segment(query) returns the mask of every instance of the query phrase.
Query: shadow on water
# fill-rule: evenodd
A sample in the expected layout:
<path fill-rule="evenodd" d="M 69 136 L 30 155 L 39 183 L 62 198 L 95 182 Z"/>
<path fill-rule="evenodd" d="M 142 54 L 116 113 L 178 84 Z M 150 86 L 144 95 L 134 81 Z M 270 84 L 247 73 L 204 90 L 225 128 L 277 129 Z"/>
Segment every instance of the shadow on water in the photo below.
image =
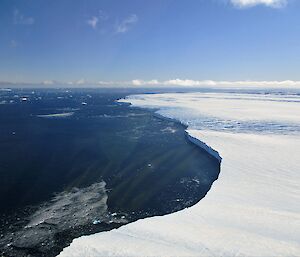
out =
<path fill-rule="evenodd" d="M 133 92 L 118 90 L 33 90 L 15 90 L 0 93 L 0 98 L 8 103 L 0 105 L 0 200 L 1 230 L 0 245 L 4 256 L 55 256 L 76 237 L 84 235 L 112 229 L 141 218 L 171 213 L 193 205 L 203 198 L 219 175 L 220 166 L 218 161 L 186 139 L 183 126 L 173 121 L 160 119 L 151 112 L 115 102 L 119 98 L 124 97 Z"/>

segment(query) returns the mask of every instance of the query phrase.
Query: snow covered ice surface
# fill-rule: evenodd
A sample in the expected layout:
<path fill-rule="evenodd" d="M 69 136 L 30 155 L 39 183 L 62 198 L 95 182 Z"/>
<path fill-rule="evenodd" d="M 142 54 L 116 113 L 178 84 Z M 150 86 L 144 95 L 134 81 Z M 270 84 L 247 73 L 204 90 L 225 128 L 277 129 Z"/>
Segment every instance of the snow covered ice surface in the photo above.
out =
<path fill-rule="evenodd" d="M 159 94 L 130 96 L 124 101 L 138 107 L 157 108 L 160 115 L 176 119 L 188 125 L 187 133 L 192 137 L 204 142 L 218 152 L 222 159 L 220 175 L 205 198 L 192 207 L 166 216 L 143 219 L 114 230 L 75 239 L 72 244 L 61 252 L 60 257 L 123 256 L 235 256 L 300 256 L 300 107 L 300 95 L 275 94 L 191 93 L 178 93 L 176 94 Z"/>

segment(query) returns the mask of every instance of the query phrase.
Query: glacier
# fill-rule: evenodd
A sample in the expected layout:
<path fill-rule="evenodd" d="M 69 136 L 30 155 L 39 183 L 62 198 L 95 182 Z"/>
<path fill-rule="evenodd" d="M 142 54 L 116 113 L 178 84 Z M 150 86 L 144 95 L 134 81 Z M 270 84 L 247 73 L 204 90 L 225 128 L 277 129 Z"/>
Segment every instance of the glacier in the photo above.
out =
<path fill-rule="evenodd" d="M 168 118 L 175 119 L 187 126 L 187 131 L 190 140 L 201 146 L 216 157 L 222 158 L 220 176 L 205 197 L 196 205 L 178 212 L 163 216 L 143 219 L 116 229 L 78 238 L 60 253 L 59 257 L 104 256 L 120 256 L 124 257 L 135 256 L 239 256 L 300 256 L 300 114 L 300 94 L 295 94 L 282 90 L 281 94 L 258 94 L 240 92 L 230 93 L 219 92 L 209 93 L 176 93 L 133 95 L 119 101 L 130 103 L 134 107 L 151 108 L 158 114 Z"/>

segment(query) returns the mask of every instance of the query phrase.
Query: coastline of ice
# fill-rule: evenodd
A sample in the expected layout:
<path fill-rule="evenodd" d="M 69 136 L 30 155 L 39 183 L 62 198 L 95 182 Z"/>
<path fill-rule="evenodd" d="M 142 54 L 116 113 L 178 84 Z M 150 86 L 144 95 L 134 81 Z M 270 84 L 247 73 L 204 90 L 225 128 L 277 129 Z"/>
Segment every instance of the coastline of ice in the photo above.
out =
<path fill-rule="evenodd" d="M 111 231 L 78 238 L 68 247 L 63 250 L 59 256 L 98 256 L 238 256 L 300 256 L 300 185 L 300 95 L 291 96 L 234 94 L 180 93 L 173 94 L 138 95 L 129 97 L 123 101 L 128 102 L 137 107 L 158 109 L 158 113 L 168 118 L 176 119 L 188 126 L 187 132 L 191 138 L 198 140 L 218 153 L 222 158 L 220 175 L 205 198 L 193 207 L 169 215 L 141 220 Z"/>
<path fill-rule="evenodd" d="M 189 140 L 191 142 L 203 149 L 218 160 L 220 163 L 222 160 L 222 158 L 218 152 L 210 146 L 205 143 L 205 142 L 198 139 L 199 138 L 202 138 L 198 136 L 198 138 L 197 139 L 197 134 L 196 136 L 190 131 L 187 130 L 186 133 L 187 137 Z"/>

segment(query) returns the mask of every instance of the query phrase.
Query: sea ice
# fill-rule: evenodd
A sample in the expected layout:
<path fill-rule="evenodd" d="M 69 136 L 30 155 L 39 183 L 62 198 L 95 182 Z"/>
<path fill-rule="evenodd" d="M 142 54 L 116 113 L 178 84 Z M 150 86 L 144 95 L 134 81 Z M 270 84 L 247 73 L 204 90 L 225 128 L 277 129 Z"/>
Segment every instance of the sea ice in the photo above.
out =
<path fill-rule="evenodd" d="M 62 113 L 57 113 L 49 114 L 41 115 L 37 115 L 37 117 L 44 118 L 62 118 L 69 117 L 75 114 L 73 113 L 75 112 L 66 112 Z"/>

